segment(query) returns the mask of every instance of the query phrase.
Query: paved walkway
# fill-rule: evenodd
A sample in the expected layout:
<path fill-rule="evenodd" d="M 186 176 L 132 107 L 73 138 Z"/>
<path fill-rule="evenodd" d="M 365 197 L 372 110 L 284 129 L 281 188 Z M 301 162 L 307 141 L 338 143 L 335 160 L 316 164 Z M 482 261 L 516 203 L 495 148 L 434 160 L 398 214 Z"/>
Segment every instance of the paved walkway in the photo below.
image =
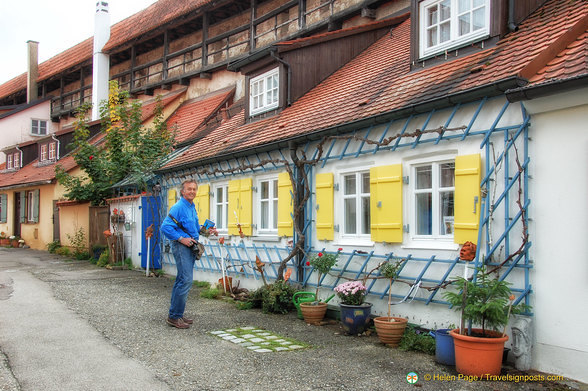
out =
<path fill-rule="evenodd" d="M 69 261 L 42 251 L 0 248 L 0 391 L 80 390 L 415 390 L 406 380 L 407 373 L 415 371 L 421 377 L 416 386 L 424 390 L 513 390 L 588 389 L 585 385 L 569 382 L 561 383 L 469 382 L 458 378 L 454 368 L 437 364 L 432 356 L 384 347 L 375 336 L 354 337 L 344 336 L 337 324 L 319 327 L 307 325 L 293 313 L 285 315 L 266 315 L 257 310 L 238 310 L 233 303 L 200 298 L 196 288 L 191 292 L 187 308 L 189 315 L 195 317 L 194 326 L 187 330 L 170 329 L 165 323 L 172 283 L 172 278 L 147 278 L 142 271 L 108 271 L 83 261 Z M 298 349 L 284 349 L 284 341 L 300 345 Z M 518 374 L 511 368 L 504 368 L 505 373 Z M 427 375 L 437 379 L 450 379 L 425 381 Z M 247 341 L 230 342 L 236 338 Z"/>

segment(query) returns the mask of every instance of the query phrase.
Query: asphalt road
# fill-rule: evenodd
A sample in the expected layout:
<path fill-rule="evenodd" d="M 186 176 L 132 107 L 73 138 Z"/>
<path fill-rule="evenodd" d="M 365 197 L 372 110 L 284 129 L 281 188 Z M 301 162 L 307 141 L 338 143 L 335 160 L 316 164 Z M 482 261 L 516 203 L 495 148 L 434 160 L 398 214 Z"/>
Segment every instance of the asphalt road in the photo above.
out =
<path fill-rule="evenodd" d="M 433 356 L 388 348 L 378 342 L 376 336 L 345 336 L 338 325 L 311 326 L 298 319 L 295 313 L 284 315 L 264 315 L 258 310 L 239 310 L 230 302 L 200 298 L 196 287 L 190 294 L 186 314 L 195 318 L 194 326 L 185 331 L 168 327 L 165 322 L 173 278 L 167 277 L 147 277 L 141 271 L 115 271 L 99 268 L 84 261 L 73 261 L 41 251 L 0 248 L 0 391 L 74 390 L 385 390 L 483 390 L 588 390 L 587 385 L 569 381 L 558 382 L 470 381 L 460 379 L 454 368 L 437 364 Z M 310 348 L 291 351 L 264 353 L 255 352 L 214 336 L 210 332 L 244 326 L 253 326 L 308 344 Z M 405 379 L 409 372 L 419 373 L 419 381 L 413 386 Z M 503 374 L 520 375 L 514 368 L 503 367 Z"/>

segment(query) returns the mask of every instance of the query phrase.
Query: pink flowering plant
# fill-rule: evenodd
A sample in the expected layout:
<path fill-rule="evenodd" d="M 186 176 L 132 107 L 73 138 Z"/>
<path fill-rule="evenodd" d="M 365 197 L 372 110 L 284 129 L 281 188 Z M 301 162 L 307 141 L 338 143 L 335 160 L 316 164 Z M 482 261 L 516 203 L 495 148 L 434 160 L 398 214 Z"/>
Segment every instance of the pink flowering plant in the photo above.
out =
<path fill-rule="evenodd" d="M 334 289 L 342 304 L 351 305 L 361 305 L 364 301 L 367 293 L 367 289 L 365 285 L 358 281 L 350 281 L 337 285 Z"/>

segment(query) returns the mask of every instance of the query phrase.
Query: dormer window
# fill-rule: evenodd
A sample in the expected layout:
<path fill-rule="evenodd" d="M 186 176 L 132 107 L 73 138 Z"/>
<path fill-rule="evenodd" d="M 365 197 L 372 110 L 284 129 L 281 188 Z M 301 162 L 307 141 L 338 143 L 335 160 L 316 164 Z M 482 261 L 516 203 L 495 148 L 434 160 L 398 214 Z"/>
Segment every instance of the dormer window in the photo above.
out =
<path fill-rule="evenodd" d="M 31 132 L 32 135 L 46 135 L 47 133 L 47 120 L 32 119 Z"/>
<path fill-rule="evenodd" d="M 249 106 L 251 116 L 272 110 L 277 108 L 279 104 L 279 68 L 275 68 L 275 69 L 250 79 L 249 91 L 250 99 Z"/>
<path fill-rule="evenodd" d="M 18 169 L 20 168 L 20 154 L 19 152 L 15 152 L 13 155 L 13 168 Z"/>
<path fill-rule="evenodd" d="M 56 143 L 54 142 L 50 142 L 49 145 L 48 159 L 52 161 L 55 160 L 56 160 Z"/>
<path fill-rule="evenodd" d="M 424 0 L 419 5 L 419 36 L 420 44 L 419 57 L 422 58 L 442 53 L 448 50 L 452 50 L 476 40 L 490 35 L 490 0 Z"/>
<path fill-rule="evenodd" d="M 12 169 L 13 167 L 13 154 L 8 154 L 7 157 L 7 161 L 6 168 L 8 169 Z"/>
<path fill-rule="evenodd" d="M 40 147 L 39 161 L 42 162 L 47 160 L 47 144 L 42 144 Z"/>

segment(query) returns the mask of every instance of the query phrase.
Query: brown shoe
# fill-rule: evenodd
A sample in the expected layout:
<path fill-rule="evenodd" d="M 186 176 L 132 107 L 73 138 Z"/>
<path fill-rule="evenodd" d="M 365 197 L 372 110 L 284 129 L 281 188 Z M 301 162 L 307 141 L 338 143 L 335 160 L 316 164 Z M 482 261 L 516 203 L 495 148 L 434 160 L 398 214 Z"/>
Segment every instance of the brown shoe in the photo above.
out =
<path fill-rule="evenodd" d="M 190 325 L 186 323 L 181 319 L 183 318 L 173 319 L 168 317 L 166 320 L 166 322 L 169 326 L 174 327 L 181 329 L 186 329 L 190 327 Z"/>
<path fill-rule="evenodd" d="M 189 318 L 183 317 L 180 319 L 185 323 L 189 325 L 193 324 L 194 320 Z"/>

